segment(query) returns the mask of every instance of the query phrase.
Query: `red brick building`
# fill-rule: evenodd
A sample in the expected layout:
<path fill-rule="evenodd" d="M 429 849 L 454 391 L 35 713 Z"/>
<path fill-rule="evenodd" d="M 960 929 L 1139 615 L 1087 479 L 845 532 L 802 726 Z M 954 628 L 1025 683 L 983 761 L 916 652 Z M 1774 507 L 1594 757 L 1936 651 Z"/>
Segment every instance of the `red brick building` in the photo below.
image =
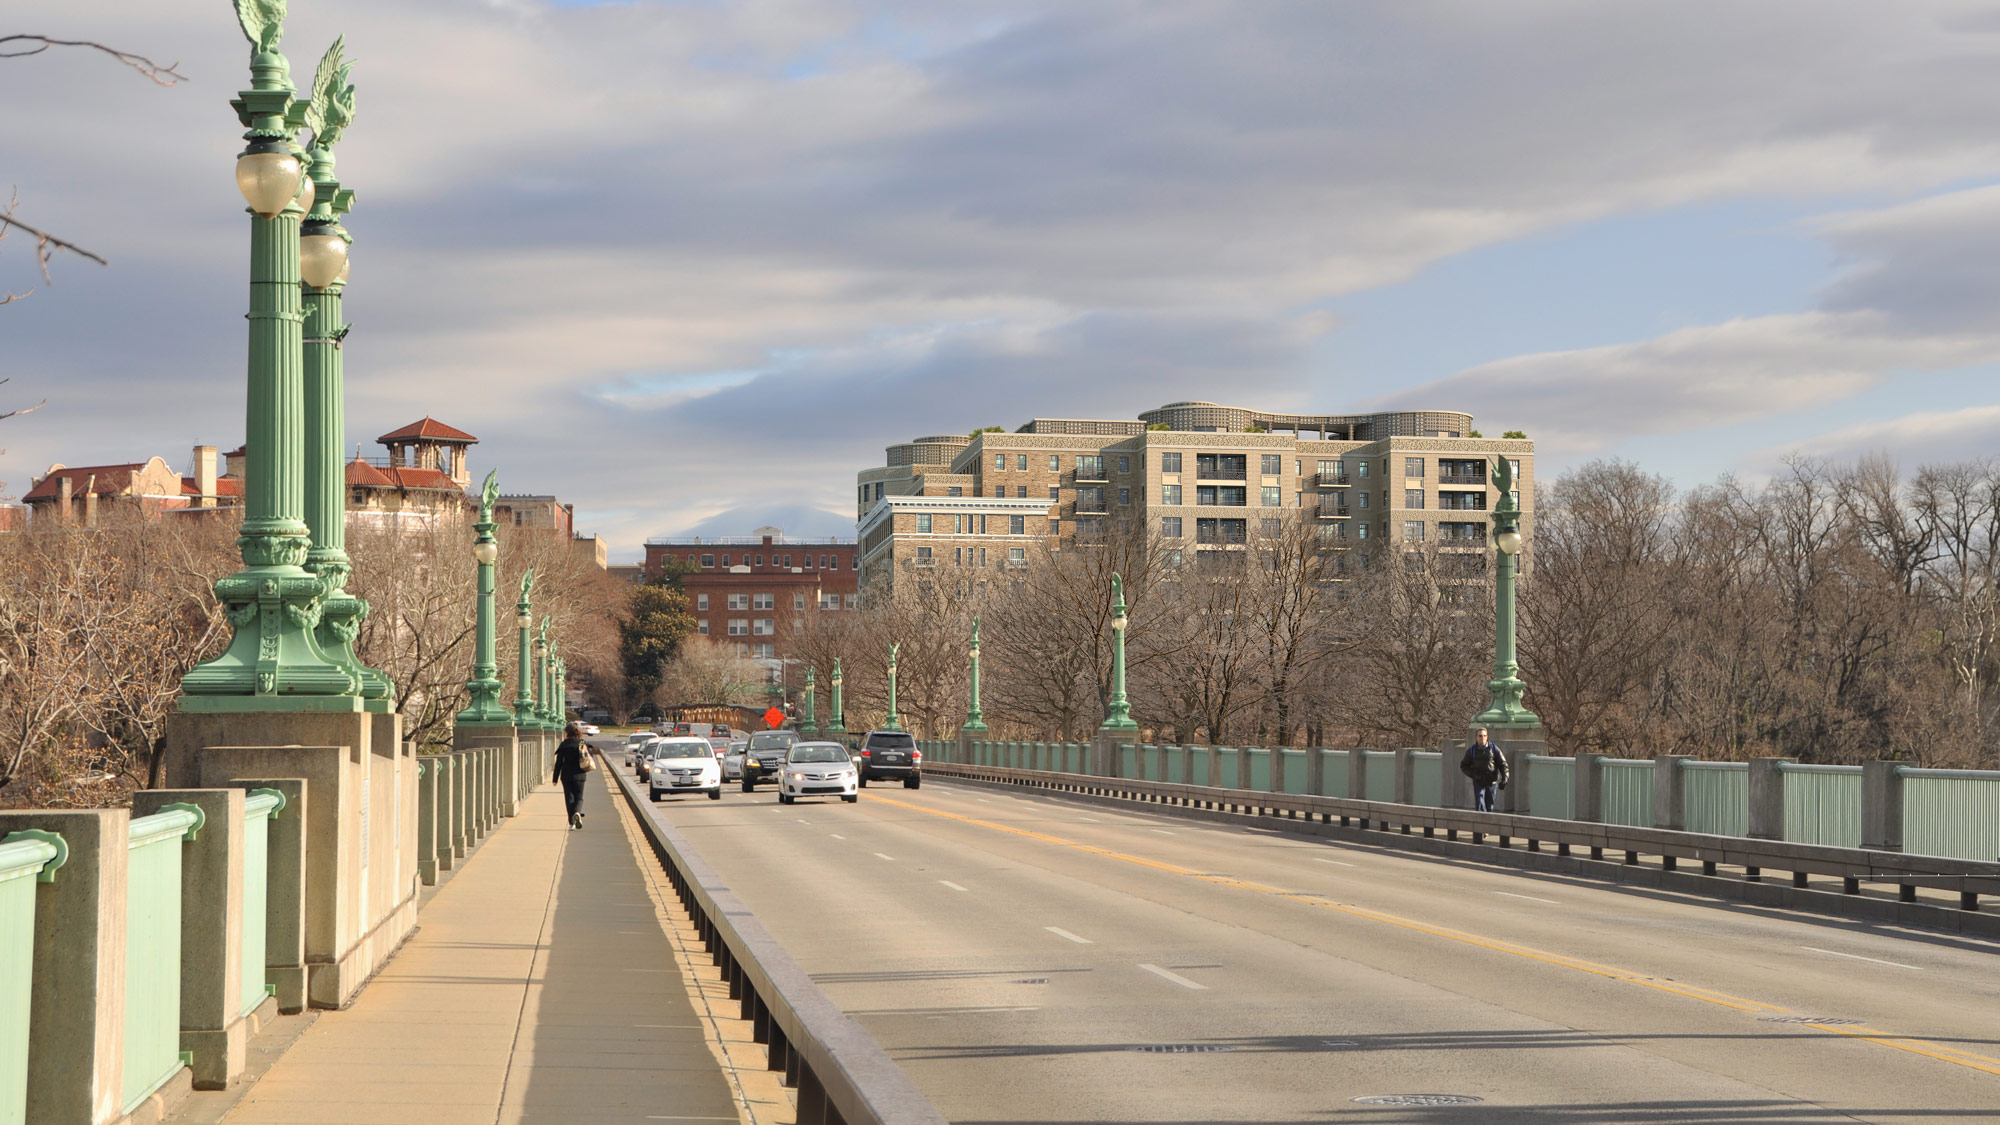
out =
<path fill-rule="evenodd" d="M 827 613 L 855 610 L 859 591 L 856 543 L 851 540 L 790 538 L 773 528 L 761 528 L 753 537 L 664 539 L 646 542 L 645 574 L 650 579 L 660 574 L 666 558 L 675 557 L 691 568 L 681 580 L 700 634 L 736 646 L 738 651 L 777 670 L 791 653 L 792 631 L 803 626 L 813 607 Z"/>

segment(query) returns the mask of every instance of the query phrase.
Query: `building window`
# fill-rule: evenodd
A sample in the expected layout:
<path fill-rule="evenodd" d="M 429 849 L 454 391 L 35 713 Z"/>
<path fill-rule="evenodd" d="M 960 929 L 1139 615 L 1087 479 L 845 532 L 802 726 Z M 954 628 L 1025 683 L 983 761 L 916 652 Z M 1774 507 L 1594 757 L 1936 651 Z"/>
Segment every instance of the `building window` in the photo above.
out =
<path fill-rule="evenodd" d="M 1345 481 L 1345 468 L 1343 462 L 1337 459 L 1327 460 L 1322 459 L 1317 462 L 1317 471 L 1322 484 L 1338 481 Z"/>
<path fill-rule="evenodd" d="M 1369 537 L 1369 526 L 1365 523 L 1356 523 L 1356 538 L 1364 540 Z"/>
<path fill-rule="evenodd" d="M 760 593 L 754 595 L 752 608 L 758 610 L 773 610 L 775 606 L 775 595 L 771 593 Z"/>
<path fill-rule="evenodd" d="M 1357 460 L 1357 474 L 1359 478 L 1366 479 L 1369 475 L 1369 463 L 1364 459 Z"/>
<path fill-rule="evenodd" d="M 1280 486 L 1261 486 L 1260 506 L 1267 507 L 1282 507 L 1282 495 Z"/>
<path fill-rule="evenodd" d="M 728 636 L 743 636 L 749 634 L 749 624 L 747 619 L 737 618 L 731 618 L 728 622 Z"/>
<path fill-rule="evenodd" d="M 1052 501 L 1056 501 L 1060 499 L 1060 488 L 1056 486 L 1051 486 L 1048 490 L 1048 498 Z"/>
<path fill-rule="evenodd" d="M 1196 520 L 1196 539 L 1199 544 L 1239 544 L 1246 541 L 1247 521 L 1243 519 L 1226 519 L 1202 518 Z"/>
<path fill-rule="evenodd" d="M 1458 541 L 1484 542 L 1487 524 L 1479 522 L 1443 522 L 1439 524 L 1439 540 Z"/>
<path fill-rule="evenodd" d="M 928 534 L 932 532 L 932 515 L 928 513 L 921 513 L 916 516 L 916 532 L 922 534 Z"/>
<path fill-rule="evenodd" d="M 1017 455 L 1016 464 L 1017 471 L 1027 471 L 1028 456 L 1024 454 Z"/>
<path fill-rule="evenodd" d="M 756 618 L 753 622 L 753 635 L 766 636 L 773 635 L 775 631 L 773 618 Z"/>
<path fill-rule="evenodd" d="M 1425 458 L 1419 457 L 1405 457 L 1405 478 L 1420 479 L 1425 477 Z"/>
<path fill-rule="evenodd" d="M 1302 491 L 1295 491 L 1294 507 L 1304 507 Z"/>
<path fill-rule="evenodd" d="M 1076 508 L 1077 512 L 1101 512 L 1105 511 L 1104 500 L 1104 490 L 1102 486 L 1079 486 L 1076 490 Z"/>
<path fill-rule="evenodd" d="M 948 497 L 958 498 L 963 496 L 963 490 L 962 486 L 948 486 L 947 493 Z"/>
<path fill-rule="evenodd" d="M 846 610 L 852 610 L 858 607 L 859 597 L 858 593 L 841 594 L 842 608 Z"/>
<path fill-rule="evenodd" d="M 1247 475 L 1247 454 L 1196 454 L 1197 480 L 1219 480 L 1244 481 Z"/>
<path fill-rule="evenodd" d="M 806 598 L 804 592 L 794 592 L 793 599 L 793 607 L 795 611 L 803 611 L 806 607 Z"/>
<path fill-rule="evenodd" d="M 1024 484 L 1023 486 L 1016 486 L 1016 498 L 1027 499 L 1028 489 Z"/>
<path fill-rule="evenodd" d="M 1177 473 L 1182 471 L 1182 454 L 1178 452 L 1162 452 L 1160 456 L 1162 472 L 1171 473 Z"/>
<path fill-rule="evenodd" d="M 924 560 L 930 560 L 933 556 L 933 552 L 932 548 L 927 546 L 917 548 L 916 558 Z"/>
<path fill-rule="evenodd" d="M 982 568 L 987 566 L 987 549 L 982 547 L 978 549 L 978 566 Z"/>
<path fill-rule="evenodd" d="M 1057 455 L 1050 455 L 1048 459 L 1048 467 L 1050 472 L 1060 472 L 1060 457 Z"/>
<path fill-rule="evenodd" d="M 1425 489 L 1418 488 L 1416 489 L 1406 489 L 1404 507 L 1408 509 L 1421 510 L 1425 508 Z"/>
<path fill-rule="evenodd" d="M 731 566 L 731 556 L 728 554 L 723 554 L 720 561 L 722 567 L 727 568 Z"/>
<path fill-rule="evenodd" d="M 1025 562 L 1025 548 L 1009 548 L 1009 561 L 1018 563 Z"/>
<path fill-rule="evenodd" d="M 698 620 L 698 635 L 709 635 L 709 623 L 708 619 L 704 618 Z"/>
<path fill-rule="evenodd" d="M 850 561 L 852 570 L 858 571 L 860 568 L 859 556 L 858 555 L 851 556 Z"/>
<path fill-rule="evenodd" d="M 1260 518 L 1260 535 L 1265 538 L 1277 538 L 1281 532 L 1281 521 L 1275 518 Z"/>
<path fill-rule="evenodd" d="M 994 471 L 1005 471 L 1007 466 L 1007 459 L 1005 453 L 996 453 L 994 456 Z"/>
<path fill-rule="evenodd" d="M 1025 516 L 1014 515 L 1009 517 L 1009 534 L 1016 535 L 1025 534 Z"/>
<path fill-rule="evenodd" d="M 873 485 L 873 491 L 874 499 L 878 501 L 882 500 L 884 496 L 884 483 L 878 482 Z"/>
<path fill-rule="evenodd" d="M 792 556 L 788 554 L 783 557 L 782 565 L 789 570 L 792 566 Z"/>
<path fill-rule="evenodd" d="M 1163 538 L 1178 539 L 1183 535 L 1181 517 L 1162 517 L 1160 521 L 1160 533 Z"/>
<path fill-rule="evenodd" d="M 821 593 L 819 600 L 819 608 L 823 611 L 837 611 L 840 607 L 840 595 Z"/>
<path fill-rule="evenodd" d="M 1426 524 L 1420 520 L 1408 520 L 1403 523 L 1403 532 L 1405 540 L 1411 542 L 1423 542 L 1426 538 Z"/>
<path fill-rule="evenodd" d="M 1129 459 L 1129 455 L 1120 455 L 1118 458 L 1118 473 L 1125 474 L 1130 472 Z"/>
<path fill-rule="evenodd" d="M 753 656 L 761 659 L 773 659 L 775 654 L 775 646 L 771 643 L 760 643 L 753 646 Z"/>
<path fill-rule="evenodd" d="M 698 611 L 707 611 L 709 608 L 709 595 L 705 593 L 696 595 L 697 605 L 696 607 Z"/>
<path fill-rule="evenodd" d="M 731 610 L 746 610 L 750 608 L 749 595 L 745 594 L 732 594 L 727 596 L 727 608 Z"/>
<path fill-rule="evenodd" d="M 1048 522 L 1049 524 L 1049 534 L 1057 536 L 1060 532 L 1060 518 L 1050 518 Z"/>
<path fill-rule="evenodd" d="M 1247 486 L 1197 485 L 1197 505 L 1233 506 L 1247 506 Z"/>
<path fill-rule="evenodd" d="M 1128 505 L 1131 503 L 1130 496 L 1130 489 L 1121 487 L 1118 491 L 1118 503 L 1121 505 Z"/>
<path fill-rule="evenodd" d="M 742 657 L 749 657 L 751 650 L 750 644 L 745 643 L 740 643 L 735 646 L 737 656 Z"/>
<path fill-rule="evenodd" d="M 1078 455 L 1075 459 L 1075 474 L 1078 479 L 1088 479 L 1092 480 L 1103 479 L 1103 459 L 1101 455 Z"/>
<path fill-rule="evenodd" d="M 1370 507 L 1370 494 L 1365 491 L 1361 491 L 1356 494 L 1359 509 L 1366 510 Z"/>
<path fill-rule="evenodd" d="M 1169 505 L 1178 505 L 1182 503 L 1182 486 L 1178 484 L 1163 484 L 1162 489 L 1162 503 Z"/>
<path fill-rule="evenodd" d="M 1261 466 L 1261 475 L 1278 475 L 1282 473 L 1282 456 L 1275 454 L 1264 454 L 1260 456 Z"/>
<path fill-rule="evenodd" d="M 700 566 L 704 568 L 713 568 L 715 564 L 714 556 L 709 554 L 704 554 L 700 556 Z"/>

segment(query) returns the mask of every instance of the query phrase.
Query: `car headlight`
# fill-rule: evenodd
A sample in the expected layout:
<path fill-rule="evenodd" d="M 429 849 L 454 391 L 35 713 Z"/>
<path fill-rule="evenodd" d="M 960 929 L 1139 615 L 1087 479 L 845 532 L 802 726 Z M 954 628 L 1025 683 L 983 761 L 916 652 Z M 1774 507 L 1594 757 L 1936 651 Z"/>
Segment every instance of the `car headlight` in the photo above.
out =
<path fill-rule="evenodd" d="M 804 775 L 799 772 L 792 772 L 790 775 L 791 779 L 795 781 L 804 781 Z"/>

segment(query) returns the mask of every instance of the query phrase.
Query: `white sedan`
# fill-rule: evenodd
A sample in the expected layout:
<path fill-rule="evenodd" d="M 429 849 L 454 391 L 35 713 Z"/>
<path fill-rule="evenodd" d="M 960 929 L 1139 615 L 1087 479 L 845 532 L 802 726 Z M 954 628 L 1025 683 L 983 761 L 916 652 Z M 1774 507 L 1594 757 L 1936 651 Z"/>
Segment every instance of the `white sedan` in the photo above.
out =
<path fill-rule="evenodd" d="M 791 746 L 779 772 L 779 802 L 789 804 L 804 796 L 840 796 L 842 800 L 851 803 L 858 802 L 857 773 L 852 759 L 843 744 L 830 742 L 799 742 Z"/>
<path fill-rule="evenodd" d="M 705 793 L 712 801 L 721 799 L 721 767 L 707 739 L 692 737 L 677 737 L 656 740 L 646 746 L 645 766 L 651 800 L 659 801 L 663 794 L 688 793 Z"/>

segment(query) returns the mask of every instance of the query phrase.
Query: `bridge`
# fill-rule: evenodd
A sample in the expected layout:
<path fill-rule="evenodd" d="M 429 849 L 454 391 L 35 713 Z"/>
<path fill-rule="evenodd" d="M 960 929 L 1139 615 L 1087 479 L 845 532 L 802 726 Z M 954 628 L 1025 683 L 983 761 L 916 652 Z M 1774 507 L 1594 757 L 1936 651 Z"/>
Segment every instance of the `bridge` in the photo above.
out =
<path fill-rule="evenodd" d="M 780 804 L 762 795 L 652 804 L 612 753 L 586 795 L 586 830 L 570 833 L 539 761 L 507 777 L 490 749 L 427 756 L 422 763 L 412 857 L 429 880 L 413 934 L 335 1011 L 283 993 L 300 974 L 310 780 L 148 793 L 133 811 L 1 814 L 0 1121 L 1267 1121 L 1781 1121 L 1989 1119 L 2000 1100 L 2000 1026 L 1986 1003 L 2000 924 L 1979 906 L 2000 890 L 2000 863 L 1785 838 L 1867 821 L 1975 840 L 1991 823 L 1930 824 L 2000 789 L 2000 774 L 1862 769 L 1851 794 L 1900 802 L 1895 816 L 1843 805 L 1824 772 L 1607 759 L 1530 764 L 1528 813 L 1455 808 L 1435 753 L 987 742 L 925 741 L 927 786 L 865 790 L 860 804 Z M 1742 773 L 1744 805 L 1776 779 L 1776 836 L 1643 826 L 1619 771 L 1644 772 L 1662 791 L 1710 773 Z M 1557 806 L 1558 777 L 1589 814 Z"/>

